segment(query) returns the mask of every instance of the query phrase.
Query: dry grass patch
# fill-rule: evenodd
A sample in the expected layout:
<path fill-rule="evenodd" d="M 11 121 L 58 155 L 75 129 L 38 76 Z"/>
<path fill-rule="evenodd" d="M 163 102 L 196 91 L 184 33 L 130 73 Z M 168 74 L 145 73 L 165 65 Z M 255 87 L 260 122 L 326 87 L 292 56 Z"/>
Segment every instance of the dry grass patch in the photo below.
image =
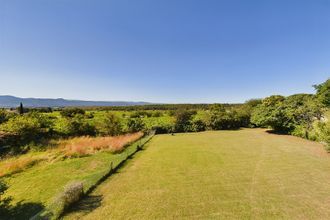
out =
<path fill-rule="evenodd" d="M 136 133 L 123 135 L 111 137 L 90 137 L 86 136 L 82 137 L 78 137 L 67 140 L 60 141 L 59 147 L 60 147 L 66 156 L 70 157 L 79 156 L 89 155 L 102 150 L 105 151 L 110 151 L 116 153 L 123 151 L 126 146 L 135 141 L 141 138 L 144 135 L 141 131 Z"/>
<path fill-rule="evenodd" d="M 40 162 L 48 159 L 46 155 L 27 155 L 29 156 L 16 157 L 8 159 L 1 161 L 0 166 L 0 177 L 1 177 L 23 171 L 23 170 L 28 168 Z"/>
<path fill-rule="evenodd" d="M 139 139 L 144 135 L 141 131 L 136 133 L 123 135 L 119 136 L 109 137 L 78 137 L 66 140 L 62 140 L 55 143 L 56 147 L 43 152 L 37 153 L 33 153 L 10 158 L 1 160 L 0 163 L 0 177 L 10 175 L 15 173 L 20 172 L 37 164 L 42 161 L 46 161 L 51 163 L 56 161 L 61 160 L 66 157 L 77 157 L 94 154 L 99 151 L 109 151 L 114 153 L 118 153 L 124 150 L 126 146 Z"/>

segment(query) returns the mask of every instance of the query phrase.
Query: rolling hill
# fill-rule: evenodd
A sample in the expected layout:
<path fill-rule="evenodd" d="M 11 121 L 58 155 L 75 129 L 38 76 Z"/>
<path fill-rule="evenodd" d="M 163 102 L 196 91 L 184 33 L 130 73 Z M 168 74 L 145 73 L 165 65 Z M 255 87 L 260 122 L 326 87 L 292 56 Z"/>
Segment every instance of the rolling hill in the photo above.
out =
<path fill-rule="evenodd" d="M 144 102 L 140 102 L 118 101 L 93 101 L 73 100 L 69 100 L 61 98 L 56 99 L 40 98 L 22 98 L 13 96 L 5 95 L 0 95 L 0 108 L 13 108 L 18 106 L 22 102 L 25 107 L 72 107 L 95 106 L 124 106 L 143 105 L 150 104 L 152 103 Z"/>

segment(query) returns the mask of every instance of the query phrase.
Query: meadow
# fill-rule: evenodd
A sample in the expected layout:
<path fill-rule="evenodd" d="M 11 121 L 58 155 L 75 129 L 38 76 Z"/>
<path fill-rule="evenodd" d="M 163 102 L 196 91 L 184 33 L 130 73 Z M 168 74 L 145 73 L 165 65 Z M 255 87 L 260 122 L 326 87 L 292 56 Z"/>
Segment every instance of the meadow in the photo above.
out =
<path fill-rule="evenodd" d="M 148 135 L 141 139 L 139 134 L 133 141 L 130 137 L 127 141 L 132 141 L 135 143 L 125 142 L 130 145 L 117 152 L 102 149 L 102 150 L 93 152 L 89 154 L 80 154 L 74 157 L 63 157 L 65 154 L 58 148 L 42 152 L 32 152 L 15 158 L 11 158 L 7 160 L 1 161 L 0 165 L 1 169 L 5 168 L 7 164 L 12 164 L 16 169 L 17 164 L 23 163 L 23 167 L 15 172 L 9 173 L 3 177 L 3 181 L 10 186 L 3 196 L 11 199 L 10 204 L 14 208 L 9 218 L 20 219 L 27 219 L 50 206 L 57 194 L 61 193 L 66 185 L 72 182 L 80 181 L 83 185 L 84 192 L 86 192 L 96 185 L 98 181 L 108 174 L 110 169 L 115 167 L 124 161 L 132 154 L 136 151 L 137 147 L 140 146 L 152 136 Z M 43 160 L 29 166 L 24 166 L 28 157 L 30 160 L 43 158 Z M 77 138 L 72 140 L 73 144 L 76 144 Z M 83 143 L 87 142 L 83 137 Z M 93 144 L 98 143 L 97 139 Z M 118 138 L 122 141 L 124 138 Z M 81 146 L 78 141 L 78 146 Z"/>
<path fill-rule="evenodd" d="M 262 129 L 243 129 L 235 131 L 214 131 L 169 135 L 157 135 L 147 145 L 146 149 L 135 156 L 133 160 L 103 183 L 88 197 L 82 200 L 67 213 L 64 219 L 104 219 L 105 215 L 109 219 L 330 219 L 330 157 L 320 144 L 292 136 L 271 134 Z"/>

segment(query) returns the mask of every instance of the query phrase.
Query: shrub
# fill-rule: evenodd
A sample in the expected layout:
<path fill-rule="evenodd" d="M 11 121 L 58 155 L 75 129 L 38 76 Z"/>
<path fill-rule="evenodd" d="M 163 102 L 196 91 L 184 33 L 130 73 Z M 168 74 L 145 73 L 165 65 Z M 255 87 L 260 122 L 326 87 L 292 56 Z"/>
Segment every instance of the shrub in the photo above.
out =
<path fill-rule="evenodd" d="M 171 125 L 156 125 L 158 126 L 153 126 L 152 129 L 153 130 L 155 131 L 155 134 L 165 134 L 173 132 L 173 126 Z"/>
<path fill-rule="evenodd" d="M 69 117 L 71 118 L 77 115 L 85 115 L 85 111 L 83 109 L 77 108 L 68 108 L 64 109 L 60 112 L 61 116 L 65 117 Z"/>
<path fill-rule="evenodd" d="M 0 179 L 0 216 L 4 216 L 3 217 L 8 215 L 9 204 L 10 202 L 10 198 L 4 198 L 2 197 L 5 192 L 8 188 L 6 184 Z"/>
<path fill-rule="evenodd" d="M 9 119 L 7 122 L 0 125 L 0 130 L 3 132 L 17 136 L 16 143 L 18 145 L 22 144 L 27 143 L 33 140 L 36 140 L 47 135 L 51 133 L 52 129 L 52 122 L 46 117 L 40 114 L 34 113 L 30 113 L 32 114 L 19 115 L 15 117 Z"/>
<path fill-rule="evenodd" d="M 169 110 L 168 113 L 169 116 L 175 116 L 176 112 L 173 110 Z"/>
<path fill-rule="evenodd" d="M 96 130 L 95 126 L 89 123 L 88 122 L 82 115 L 76 115 L 72 118 L 62 118 L 57 120 L 55 126 L 55 131 L 61 136 L 73 136 L 90 135 L 94 135 L 96 134 Z"/>
<path fill-rule="evenodd" d="M 8 188 L 6 184 L 2 181 L 1 180 L 0 178 L 0 207 L 1 205 L 2 200 L 3 202 L 2 197 L 2 196 L 4 193 Z"/>
<path fill-rule="evenodd" d="M 319 123 L 320 133 L 320 137 L 321 141 L 325 142 L 326 144 L 326 149 L 329 153 L 330 151 L 330 121 L 326 121 L 328 122 Z"/>
<path fill-rule="evenodd" d="M 52 203 L 51 204 L 48 208 L 51 214 L 51 219 L 58 219 L 67 208 L 71 205 L 79 200 L 83 194 L 83 183 L 81 182 L 72 182 L 74 183 L 70 183 L 64 187 L 64 191 L 59 194 L 54 198 Z"/>
<path fill-rule="evenodd" d="M 47 113 L 49 113 L 53 112 L 53 109 L 50 107 L 38 107 L 40 108 L 36 108 L 30 109 L 30 112 Z"/>
<path fill-rule="evenodd" d="M 105 135 L 109 135 L 114 136 L 123 133 L 123 130 L 120 118 L 114 114 L 109 112 L 107 113 L 106 113 L 103 119 L 99 125 L 98 126 L 98 130 L 101 134 Z"/>
<path fill-rule="evenodd" d="M 139 118 L 135 118 L 137 119 L 129 119 L 127 122 L 127 129 L 129 133 L 135 133 L 133 132 L 143 131 L 145 127 L 145 126 L 144 122 Z"/>
<path fill-rule="evenodd" d="M 237 112 L 235 111 L 227 111 L 223 109 L 218 109 L 220 110 L 212 110 L 209 114 L 207 121 L 207 127 L 213 130 L 235 129 L 238 129 L 241 125 L 241 123 L 237 115 Z"/>
<path fill-rule="evenodd" d="M 322 115 L 321 107 L 313 95 L 307 94 L 296 94 L 286 98 L 282 96 L 271 96 L 264 99 L 261 104 L 256 107 L 252 114 L 251 121 L 258 126 L 265 127 L 270 127 L 278 132 L 285 133 L 295 133 L 301 135 L 299 130 L 303 128 L 298 126 L 304 126 L 307 130 L 311 129 L 313 123 L 316 119 L 320 119 Z M 298 127 L 296 131 L 294 131 L 296 127 Z"/>
<path fill-rule="evenodd" d="M 94 113 L 93 112 L 90 112 L 86 113 L 86 118 L 91 119 L 95 118 L 94 117 Z"/>
<path fill-rule="evenodd" d="M 190 111 L 182 110 L 183 111 L 178 111 L 175 116 L 175 121 L 174 128 L 175 132 L 185 132 L 192 131 L 192 126 L 191 122 L 194 112 Z"/>
<path fill-rule="evenodd" d="M 7 110 L 0 109 L 0 124 L 4 123 L 5 122 L 9 120 L 7 119 L 9 119 L 11 114 L 6 111 Z"/>
<path fill-rule="evenodd" d="M 155 111 L 152 113 L 152 117 L 159 117 L 163 116 L 163 113 L 159 111 Z"/>
<path fill-rule="evenodd" d="M 198 132 L 205 131 L 206 129 L 206 124 L 201 120 L 197 120 L 193 121 L 192 125 L 192 129 L 194 132 Z"/>
<path fill-rule="evenodd" d="M 151 117 L 152 115 L 152 113 L 147 111 L 136 111 L 132 113 L 131 113 L 130 117 L 132 118 L 136 118 Z"/>
<path fill-rule="evenodd" d="M 291 133 L 292 135 L 304 138 L 309 139 L 309 132 L 307 128 L 303 125 L 297 125 Z"/>
<path fill-rule="evenodd" d="M 314 86 L 315 90 L 316 88 L 317 93 L 316 95 L 319 101 L 324 105 L 330 107 L 330 79 L 327 80 L 327 81 L 321 84 L 317 85 Z"/>
<path fill-rule="evenodd" d="M 294 128 L 293 122 L 285 113 L 285 107 L 283 103 L 285 99 L 285 97 L 277 95 L 276 95 L 265 98 L 262 102 L 262 104 L 258 105 L 254 110 L 252 114 L 251 120 L 253 124 L 257 126 L 264 127 L 270 127 L 279 132 L 283 132 L 287 133 L 288 132 Z"/>

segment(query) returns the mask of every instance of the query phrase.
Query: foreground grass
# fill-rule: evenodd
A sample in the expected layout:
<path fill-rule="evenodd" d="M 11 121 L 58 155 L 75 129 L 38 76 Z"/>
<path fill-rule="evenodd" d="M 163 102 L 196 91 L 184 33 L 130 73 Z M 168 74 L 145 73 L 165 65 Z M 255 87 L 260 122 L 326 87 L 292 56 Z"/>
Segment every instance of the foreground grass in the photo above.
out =
<path fill-rule="evenodd" d="M 96 183 L 102 177 L 109 172 L 111 162 L 113 163 L 113 167 L 120 163 L 131 153 L 135 151 L 138 144 L 148 137 L 146 137 L 127 147 L 123 152 L 116 154 L 102 151 L 89 156 L 49 162 L 42 162 L 22 172 L 11 175 L 4 178 L 5 182 L 9 187 L 4 196 L 12 198 L 11 205 L 26 207 L 24 204 L 29 204 L 29 209 L 24 208 L 24 211 L 16 209 L 17 212 L 16 219 L 27 219 L 32 216 L 51 203 L 54 196 L 62 191 L 64 186 L 73 181 L 82 181 L 84 185 L 84 191 L 86 191 Z"/>
<path fill-rule="evenodd" d="M 100 151 L 107 151 L 113 153 L 118 153 L 124 150 L 126 146 L 132 143 L 141 138 L 144 135 L 141 131 L 136 133 L 128 134 L 118 136 L 96 137 L 91 137 L 85 136 L 55 141 L 56 147 L 50 147 L 44 151 L 36 152 L 32 152 L 14 157 L 11 157 L 0 160 L 0 178 L 6 176 L 11 175 L 15 173 L 21 172 L 41 162 L 45 162 L 52 163 L 56 161 L 61 160 L 72 157 L 82 157 L 94 154 Z"/>
<path fill-rule="evenodd" d="M 268 133 L 260 129 L 246 129 L 238 131 L 216 131 L 190 134 L 160 135 L 153 138 L 146 149 L 117 174 L 111 177 L 97 188 L 89 197 L 79 203 L 72 212 L 67 214 L 66 219 L 180 219 L 256 219 L 330 219 L 330 157 L 324 150 L 322 145 L 291 136 L 282 136 Z"/>

